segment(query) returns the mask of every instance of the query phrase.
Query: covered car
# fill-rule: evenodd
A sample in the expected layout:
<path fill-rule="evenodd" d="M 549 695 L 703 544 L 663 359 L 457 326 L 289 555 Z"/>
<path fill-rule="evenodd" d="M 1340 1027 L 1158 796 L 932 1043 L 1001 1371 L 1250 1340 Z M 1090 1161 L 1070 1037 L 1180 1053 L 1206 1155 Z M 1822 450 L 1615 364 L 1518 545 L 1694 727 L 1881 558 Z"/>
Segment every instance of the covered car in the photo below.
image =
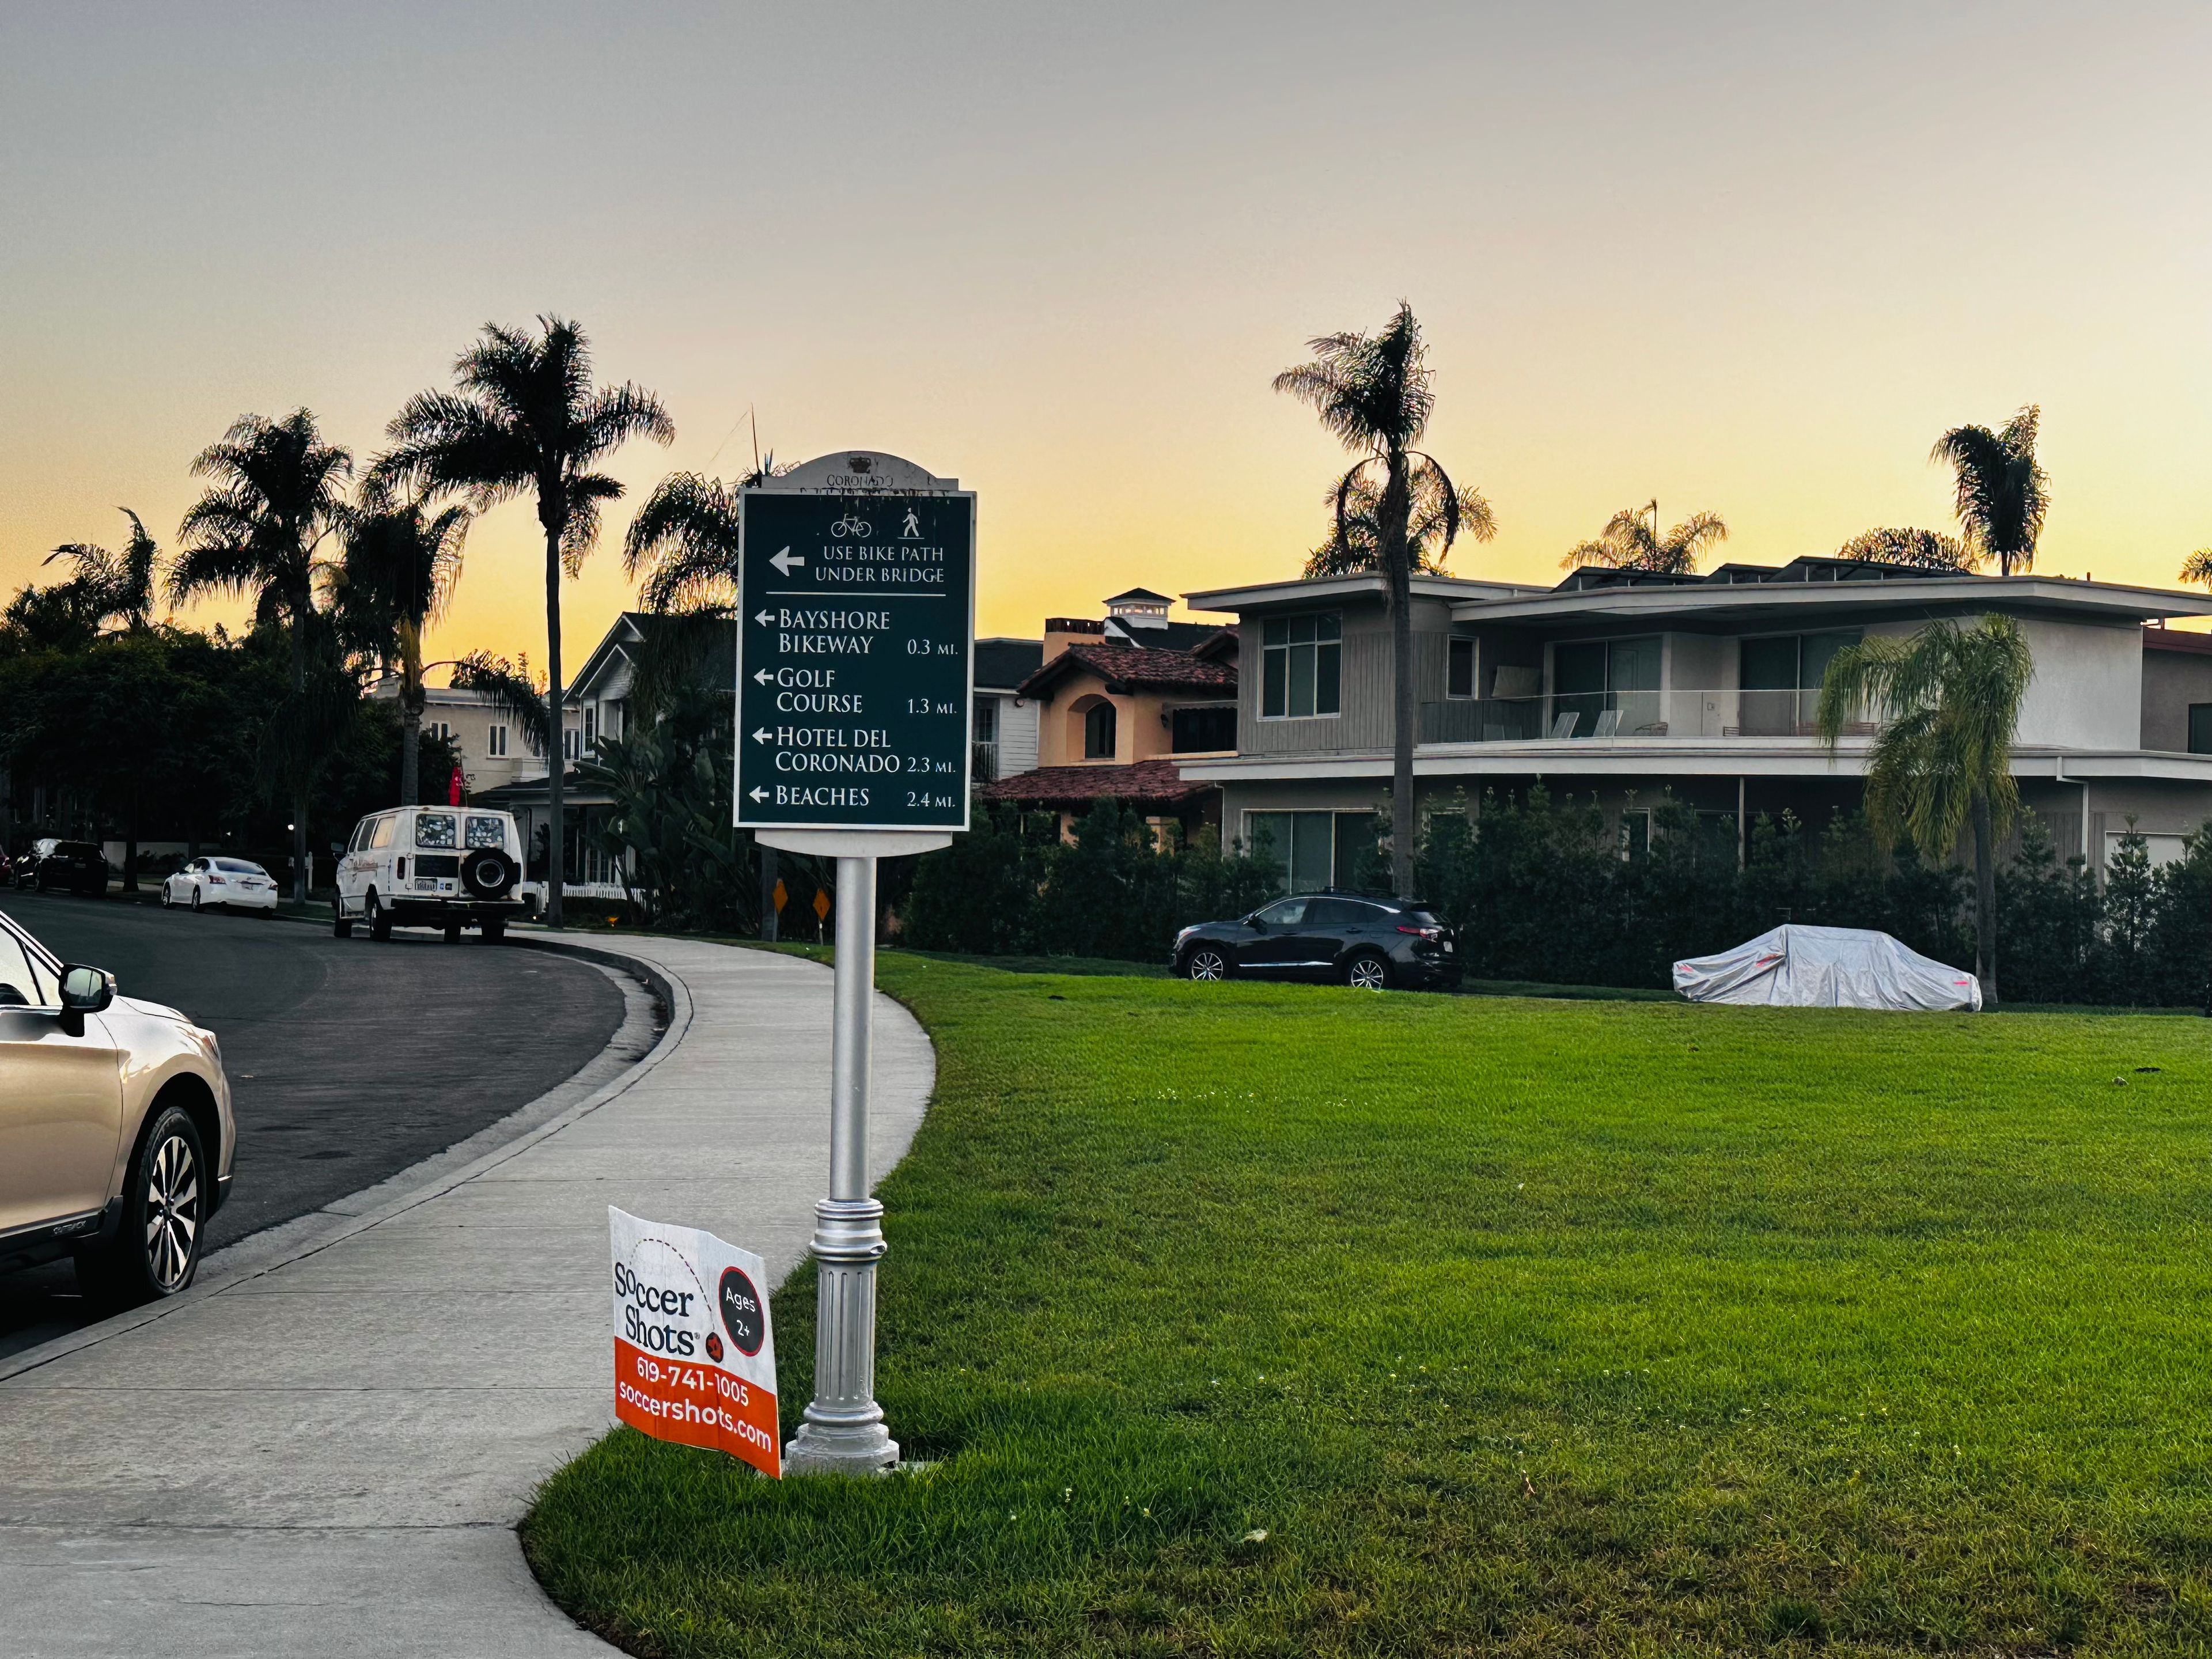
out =
<path fill-rule="evenodd" d="M 1773 929 L 1725 952 L 1674 963 L 1673 969 L 1674 988 L 1691 1001 L 1750 1005 L 1857 1008 L 1906 1012 L 1979 1011 L 1983 1002 L 1977 976 L 1919 954 L 1883 932 L 1788 924 Z"/>

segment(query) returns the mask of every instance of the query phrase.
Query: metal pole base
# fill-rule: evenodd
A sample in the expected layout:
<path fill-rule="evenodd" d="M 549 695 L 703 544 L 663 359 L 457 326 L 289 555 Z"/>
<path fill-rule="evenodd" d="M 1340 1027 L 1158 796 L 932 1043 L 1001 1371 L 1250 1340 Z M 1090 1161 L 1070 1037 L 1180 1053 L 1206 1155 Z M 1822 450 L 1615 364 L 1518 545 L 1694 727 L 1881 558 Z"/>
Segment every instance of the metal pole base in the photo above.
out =
<path fill-rule="evenodd" d="M 883 1411 L 873 1396 L 876 1265 L 886 1249 L 881 1231 L 882 1206 L 873 1199 L 825 1199 L 818 1203 L 812 1249 L 817 1261 L 816 1390 L 800 1426 L 784 1450 L 787 1474 L 827 1473 L 860 1475 L 886 1474 L 898 1461 L 899 1447 L 886 1431 Z"/>

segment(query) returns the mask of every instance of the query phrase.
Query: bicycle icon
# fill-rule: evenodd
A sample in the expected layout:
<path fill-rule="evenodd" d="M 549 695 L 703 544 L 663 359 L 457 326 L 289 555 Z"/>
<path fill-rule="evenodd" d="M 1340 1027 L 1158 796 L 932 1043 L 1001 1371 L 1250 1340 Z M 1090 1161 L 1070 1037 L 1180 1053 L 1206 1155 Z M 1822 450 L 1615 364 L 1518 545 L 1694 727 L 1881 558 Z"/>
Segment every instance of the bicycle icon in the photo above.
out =
<path fill-rule="evenodd" d="M 871 533 L 872 526 L 850 514 L 833 522 L 830 527 L 830 532 L 834 538 L 840 539 L 849 538 L 864 538 Z"/>

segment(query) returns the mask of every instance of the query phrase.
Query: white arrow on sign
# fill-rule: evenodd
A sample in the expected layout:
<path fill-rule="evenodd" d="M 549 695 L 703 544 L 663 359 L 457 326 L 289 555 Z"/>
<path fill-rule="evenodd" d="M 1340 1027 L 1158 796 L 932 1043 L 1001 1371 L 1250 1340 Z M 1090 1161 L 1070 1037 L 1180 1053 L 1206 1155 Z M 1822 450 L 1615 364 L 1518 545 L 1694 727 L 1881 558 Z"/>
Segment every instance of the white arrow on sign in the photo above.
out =
<path fill-rule="evenodd" d="M 807 560 L 803 556 L 793 556 L 787 545 L 768 561 L 787 578 L 793 568 L 805 565 Z"/>
<path fill-rule="evenodd" d="M 755 621 L 761 625 L 765 626 L 770 625 L 774 619 L 772 614 L 764 610 L 756 615 Z"/>
<path fill-rule="evenodd" d="M 771 683 L 773 677 L 770 672 L 764 669 L 757 672 L 754 677 L 757 684 L 763 685 Z"/>
<path fill-rule="evenodd" d="M 750 798 L 758 802 L 767 799 L 769 793 L 765 788 L 757 787 L 749 793 Z"/>
<path fill-rule="evenodd" d="M 774 734 L 768 729 L 763 727 L 756 730 L 751 735 L 756 742 L 763 744 L 769 740 Z"/>

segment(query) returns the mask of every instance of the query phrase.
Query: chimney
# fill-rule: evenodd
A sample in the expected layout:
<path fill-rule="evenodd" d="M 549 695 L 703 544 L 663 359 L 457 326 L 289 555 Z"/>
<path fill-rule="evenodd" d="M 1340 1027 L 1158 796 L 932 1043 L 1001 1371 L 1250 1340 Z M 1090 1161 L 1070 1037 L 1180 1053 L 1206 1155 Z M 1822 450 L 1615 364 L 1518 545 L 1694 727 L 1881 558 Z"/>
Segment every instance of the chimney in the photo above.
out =
<path fill-rule="evenodd" d="M 1103 621 L 1081 618 L 1048 617 L 1045 620 L 1042 659 L 1048 664 L 1073 645 L 1102 642 L 1105 630 Z"/>

